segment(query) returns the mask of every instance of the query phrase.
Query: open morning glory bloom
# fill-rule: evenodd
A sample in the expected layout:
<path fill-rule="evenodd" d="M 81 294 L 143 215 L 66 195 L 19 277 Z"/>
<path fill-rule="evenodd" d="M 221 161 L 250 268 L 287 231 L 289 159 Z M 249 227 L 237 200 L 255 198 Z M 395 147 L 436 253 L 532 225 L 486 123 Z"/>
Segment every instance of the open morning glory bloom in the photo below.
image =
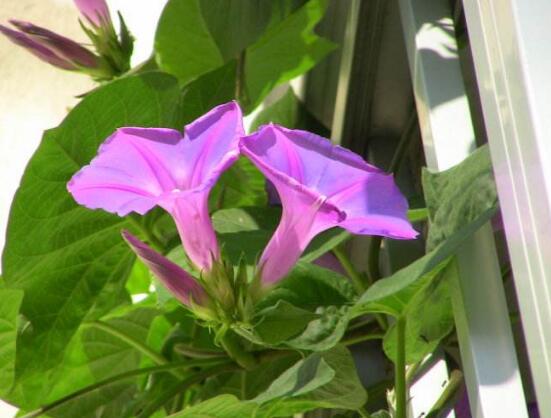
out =
<path fill-rule="evenodd" d="M 151 271 L 171 292 L 177 299 L 185 305 L 190 306 L 192 301 L 199 304 L 205 300 L 206 295 L 203 289 L 195 279 L 188 273 L 177 265 L 155 251 L 127 231 L 123 231 L 122 234 L 125 240 L 137 255 Z"/>
<path fill-rule="evenodd" d="M 332 145 L 329 140 L 306 131 L 292 130 L 271 124 L 262 127 L 255 133 L 242 139 L 240 147 L 243 154 L 247 156 L 274 185 L 282 202 L 283 210 L 281 221 L 274 234 L 261 256 L 258 266 L 263 284 L 272 284 L 284 277 L 296 262 L 310 241 L 322 231 L 338 226 L 356 234 L 378 235 L 399 239 L 413 239 L 418 235 L 407 220 L 407 201 L 400 192 L 391 176 L 368 164 L 358 155 L 341 147 Z"/>
<path fill-rule="evenodd" d="M 176 224 L 186 253 L 195 266 L 201 270 L 209 271 L 214 261 L 220 259 L 220 252 L 208 210 L 208 194 L 221 173 L 239 157 L 239 139 L 243 134 L 241 110 L 235 101 L 216 107 L 206 114 L 186 126 L 183 134 L 175 129 L 126 127 L 119 129 L 102 144 L 97 155 L 90 164 L 76 173 L 68 184 L 68 189 L 78 203 L 92 209 L 99 208 L 123 216 L 135 212 L 143 215 L 155 206 L 160 206 L 171 214 Z"/>

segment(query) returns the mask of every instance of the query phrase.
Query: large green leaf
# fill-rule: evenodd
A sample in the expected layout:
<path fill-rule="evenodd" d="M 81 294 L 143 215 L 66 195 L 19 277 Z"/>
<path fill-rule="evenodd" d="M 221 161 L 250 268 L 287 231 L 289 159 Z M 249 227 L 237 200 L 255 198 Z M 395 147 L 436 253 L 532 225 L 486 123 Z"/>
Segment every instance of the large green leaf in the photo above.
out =
<path fill-rule="evenodd" d="M 156 58 L 160 68 L 176 76 L 181 84 L 185 84 L 234 60 L 245 50 L 245 61 L 244 70 L 246 105 L 247 112 L 255 108 L 276 85 L 283 83 L 309 70 L 335 47 L 332 43 L 317 36 L 313 30 L 325 12 L 327 0 L 311 0 L 299 8 L 302 1 L 271 2 L 260 0 L 247 1 L 235 0 L 170 0 L 163 11 L 157 29 L 155 41 Z M 228 64 L 235 69 L 235 63 Z"/>
<path fill-rule="evenodd" d="M 258 41 L 247 49 L 247 56 L 245 66 L 245 74 L 249 108 L 254 109 L 274 87 L 287 81 L 309 70 L 335 47 L 333 43 L 314 34 L 314 28 L 323 16 L 327 5 L 327 0 L 311 0 L 286 19 L 268 29 Z"/>
<path fill-rule="evenodd" d="M 240 52 L 257 40 L 269 22 L 270 20 L 273 2 L 264 0 L 200 0 L 199 4 L 201 9 L 203 18 L 211 35 L 223 57 L 226 61 L 232 59 L 237 58 Z"/>
<path fill-rule="evenodd" d="M 325 352 L 312 354 L 304 360 L 300 361 L 274 381 L 266 391 L 252 401 L 262 403 L 256 417 L 284 417 L 318 408 L 350 409 L 354 410 L 363 406 L 367 399 L 366 393 L 358 378 L 354 362 L 348 350 L 342 346 L 337 346 L 331 350 Z"/>
<path fill-rule="evenodd" d="M 323 351 L 328 350 L 335 346 L 342 338 L 346 330 L 348 323 L 348 306 L 329 306 L 325 307 L 320 307 L 316 309 L 316 313 L 320 315 L 320 318 L 311 321 L 306 328 L 300 335 L 286 342 L 286 345 L 295 349 L 315 351 Z"/>
<path fill-rule="evenodd" d="M 279 300 L 275 305 L 263 309 L 256 314 L 257 323 L 254 328 L 254 332 L 259 337 L 261 342 L 272 345 L 276 345 L 286 340 L 291 337 L 298 335 L 309 323 L 320 316 L 311 312 L 294 306 L 283 300 Z"/>
<path fill-rule="evenodd" d="M 328 383 L 335 377 L 336 373 L 326 362 L 322 355 L 318 355 L 314 354 L 298 362 L 279 376 L 266 391 L 253 399 L 254 402 L 261 403 L 265 403 L 272 400 L 285 397 L 293 397 L 302 395 L 312 391 Z"/>
<path fill-rule="evenodd" d="M 243 402 L 233 395 L 220 395 L 218 396 L 207 400 L 170 416 L 170 418 L 249 418 L 253 418 L 253 414 L 257 407 L 255 404 Z"/>
<path fill-rule="evenodd" d="M 364 293 L 353 307 L 351 313 L 352 318 L 363 314 L 379 312 L 406 319 L 406 360 L 411 363 L 419 360 L 436 346 L 442 337 L 451 331 L 453 324 L 446 271 L 446 267 L 450 265 L 453 256 L 461 244 L 480 227 L 489 220 L 495 212 L 495 207 L 482 213 L 473 221 L 456 232 L 434 250 L 418 260 L 387 278 L 380 280 L 374 284 Z M 393 325 L 387 332 L 385 336 L 385 351 L 393 360 L 395 352 L 395 329 Z"/>
<path fill-rule="evenodd" d="M 123 339 L 94 326 L 85 326 L 76 336 L 77 340 L 68 347 L 68 354 L 56 374 L 55 385 L 45 400 L 53 401 L 93 383 L 124 372 L 139 369 L 143 354 Z M 84 418 L 103 417 L 125 417 L 131 414 L 134 400 L 138 391 L 138 378 L 134 377 L 115 382 L 84 394 L 49 411 L 48 415 L 59 418 L 76 416 Z M 127 308 L 125 313 L 103 321 L 116 331 L 139 343 L 145 344 L 151 322 L 159 313 L 155 308 Z"/>
<path fill-rule="evenodd" d="M 225 65 L 203 75 L 194 81 L 187 84 L 183 94 L 183 113 L 185 116 L 184 123 L 189 123 L 217 105 L 228 102 L 234 98 L 235 89 L 236 61 L 230 61 Z"/>
<path fill-rule="evenodd" d="M 224 59 L 209 30 L 203 16 L 199 0 L 170 0 L 166 5 L 159 20 L 155 38 L 155 45 L 156 59 L 160 68 L 176 76 L 183 85 L 199 76 L 223 65 Z"/>
<path fill-rule="evenodd" d="M 6 287 L 25 290 L 21 312 L 30 323 L 25 329 L 18 343 L 16 369 L 16 379 L 24 378 L 31 388 L 39 380 L 46 386 L 44 371 L 57 365 L 69 341 L 82 321 L 96 317 L 121 302 L 112 295 L 122 295 L 126 277 L 132 266 L 134 257 L 120 236 L 120 229 L 130 227 L 125 220 L 99 210 L 94 211 L 78 206 L 66 190 L 66 183 L 78 169 L 89 162 L 96 153 L 99 144 L 117 128 L 123 126 L 156 126 L 179 127 L 180 92 L 175 78 L 161 73 L 149 73 L 118 80 L 94 91 L 75 107 L 58 128 L 48 131 L 28 165 L 13 203 L 9 221 L 6 246 L 3 256 L 3 270 Z M 33 393 L 24 393 L 24 400 L 32 403 Z"/>
<path fill-rule="evenodd" d="M 16 354 L 17 320 L 19 310 L 23 297 L 23 291 L 19 290 L 4 289 L 0 289 L 0 322 L 0 396 L 5 396 L 13 384 Z"/>
<path fill-rule="evenodd" d="M 272 7 L 273 2 L 262 0 L 168 0 L 159 21 L 155 38 L 156 58 L 160 68 L 178 77 L 179 81 L 184 84 L 237 58 L 242 51 L 257 40 L 271 20 L 272 12 L 281 12 L 278 7 Z"/>
<path fill-rule="evenodd" d="M 454 324 L 454 319 L 451 307 L 451 301 L 449 288 L 450 284 L 448 272 L 452 269 L 448 267 L 438 277 L 430 282 L 425 288 L 414 295 L 408 304 L 408 309 L 405 313 L 406 317 L 405 342 L 406 346 L 406 362 L 410 364 L 420 361 L 428 354 L 434 350 L 441 340 L 452 331 Z M 386 334 L 383 341 L 383 347 L 386 354 L 391 360 L 395 361 L 397 352 L 396 328 L 394 324 Z"/>
<path fill-rule="evenodd" d="M 305 262 L 299 262 L 289 274 L 286 278 L 281 281 L 275 289 L 274 289 L 257 304 L 257 309 L 262 309 L 266 307 L 275 305 L 280 300 L 284 300 L 293 305 L 307 310 L 314 311 L 321 306 L 340 306 L 349 304 L 353 301 L 355 294 L 354 290 L 348 280 L 339 274 L 330 270 Z"/>
<path fill-rule="evenodd" d="M 423 185 L 426 204 L 429 211 L 430 228 L 427 246 L 429 250 L 434 248 L 440 243 L 464 226 L 475 220 L 481 213 L 489 209 L 495 209 L 498 204 L 497 193 L 493 176 L 491 161 L 488 147 L 485 145 L 474 152 L 460 164 L 446 171 L 437 173 L 430 173 L 427 169 L 423 173 Z"/>

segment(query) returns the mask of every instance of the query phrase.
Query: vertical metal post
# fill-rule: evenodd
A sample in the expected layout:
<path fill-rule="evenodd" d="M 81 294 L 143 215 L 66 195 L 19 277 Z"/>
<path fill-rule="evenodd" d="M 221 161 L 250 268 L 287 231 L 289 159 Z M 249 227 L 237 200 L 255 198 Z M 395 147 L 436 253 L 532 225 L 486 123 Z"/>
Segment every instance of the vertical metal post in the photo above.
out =
<path fill-rule="evenodd" d="M 521 315 L 538 403 L 540 416 L 551 417 L 551 168 L 551 57 L 549 50 L 550 42 L 551 2 L 547 0 L 504 0 L 497 2 L 485 0 L 463 2 L 488 137 L 498 189 Z"/>
<path fill-rule="evenodd" d="M 454 312 L 472 413 L 477 418 L 513 417 L 518 418 L 528 417 L 517 360 L 491 227 L 486 225 L 460 249 L 458 256 L 458 275 L 453 296 Z M 430 169 L 440 171 L 451 167 L 462 161 L 476 146 L 472 123 L 461 72 L 452 18 L 448 0 L 400 0 L 400 7 L 416 102 L 427 162 Z"/>

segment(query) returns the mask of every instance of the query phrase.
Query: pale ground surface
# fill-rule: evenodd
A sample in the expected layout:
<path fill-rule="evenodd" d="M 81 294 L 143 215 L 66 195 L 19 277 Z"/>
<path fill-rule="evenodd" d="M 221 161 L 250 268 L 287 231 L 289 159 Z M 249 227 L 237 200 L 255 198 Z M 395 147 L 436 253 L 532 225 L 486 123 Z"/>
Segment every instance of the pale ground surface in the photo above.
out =
<path fill-rule="evenodd" d="M 58 70 L 40 61 L 29 53 L 7 41 L 4 37 L 0 37 L 0 250 L 5 244 L 5 232 L 10 204 L 28 160 L 38 145 L 43 131 L 58 125 L 67 113 L 67 109 L 77 102 L 74 96 L 87 91 L 94 85 L 86 76 Z M 2 0 L 0 7 L 0 23 L 5 24 L 8 18 L 27 20 L 79 41 L 86 41 L 77 21 L 78 13 L 71 0 Z M 133 59 L 133 63 L 139 63 L 148 57 L 152 49 L 154 29 L 165 0 L 137 2 L 133 0 L 108 0 L 112 12 L 121 11 L 128 26 L 137 39 Z M 13 407 L 0 402 L 0 418 L 12 418 L 16 412 Z"/>

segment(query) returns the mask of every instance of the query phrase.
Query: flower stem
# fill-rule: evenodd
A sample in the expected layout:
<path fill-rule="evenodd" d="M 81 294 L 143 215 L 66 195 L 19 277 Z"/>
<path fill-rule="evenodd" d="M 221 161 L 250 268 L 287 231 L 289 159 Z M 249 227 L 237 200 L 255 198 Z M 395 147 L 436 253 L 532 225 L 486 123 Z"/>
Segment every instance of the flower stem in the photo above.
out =
<path fill-rule="evenodd" d="M 155 373 L 165 371 L 169 371 L 180 368 L 188 369 L 193 367 L 213 365 L 219 363 L 221 360 L 190 360 L 190 361 L 167 364 L 159 366 L 155 366 L 133 370 L 116 375 L 98 382 L 74 392 L 49 404 L 43 406 L 20 417 L 21 418 L 34 418 L 43 415 L 49 411 L 65 403 L 99 389 L 129 378 L 145 374 Z"/>
<path fill-rule="evenodd" d="M 426 418 L 433 418 L 437 417 L 441 410 L 447 407 L 450 402 L 454 397 L 460 387 L 463 380 L 463 376 L 462 372 L 458 370 L 454 370 L 451 374 L 448 382 L 442 393 L 429 412 L 426 416 Z"/>
<path fill-rule="evenodd" d="M 356 337 L 352 337 L 342 341 L 342 345 L 348 346 L 356 344 L 365 341 L 375 340 L 382 339 L 384 338 L 384 334 L 368 334 L 366 335 L 361 335 Z"/>
<path fill-rule="evenodd" d="M 361 295 L 365 291 L 366 287 L 363 279 L 359 273 L 354 267 L 350 259 L 342 248 L 338 247 L 333 248 L 332 251 L 350 278 L 357 292 Z"/>
<path fill-rule="evenodd" d="M 224 349 L 233 360 L 242 367 L 247 370 L 252 370 L 258 365 L 258 361 L 253 354 L 244 350 L 239 341 L 235 335 L 229 332 L 228 332 L 220 339 L 220 343 Z"/>
<path fill-rule="evenodd" d="M 406 318 L 401 316 L 397 318 L 396 323 L 397 349 L 395 367 L 395 385 L 396 407 L 396 418 L 406 418 L 407 393 L 406 372 L 406 343 L 405 339 L 406 325 Z"/>
<path fill-rule="evenodd" d="M 246 53 L 245 49 L 240 52 L 237 58 L 236 70 L 235 89 L 235 98 L 241 106 L 245 106 L 248 104 L 247 101 L 245 86 L 245 69 Z"/>

